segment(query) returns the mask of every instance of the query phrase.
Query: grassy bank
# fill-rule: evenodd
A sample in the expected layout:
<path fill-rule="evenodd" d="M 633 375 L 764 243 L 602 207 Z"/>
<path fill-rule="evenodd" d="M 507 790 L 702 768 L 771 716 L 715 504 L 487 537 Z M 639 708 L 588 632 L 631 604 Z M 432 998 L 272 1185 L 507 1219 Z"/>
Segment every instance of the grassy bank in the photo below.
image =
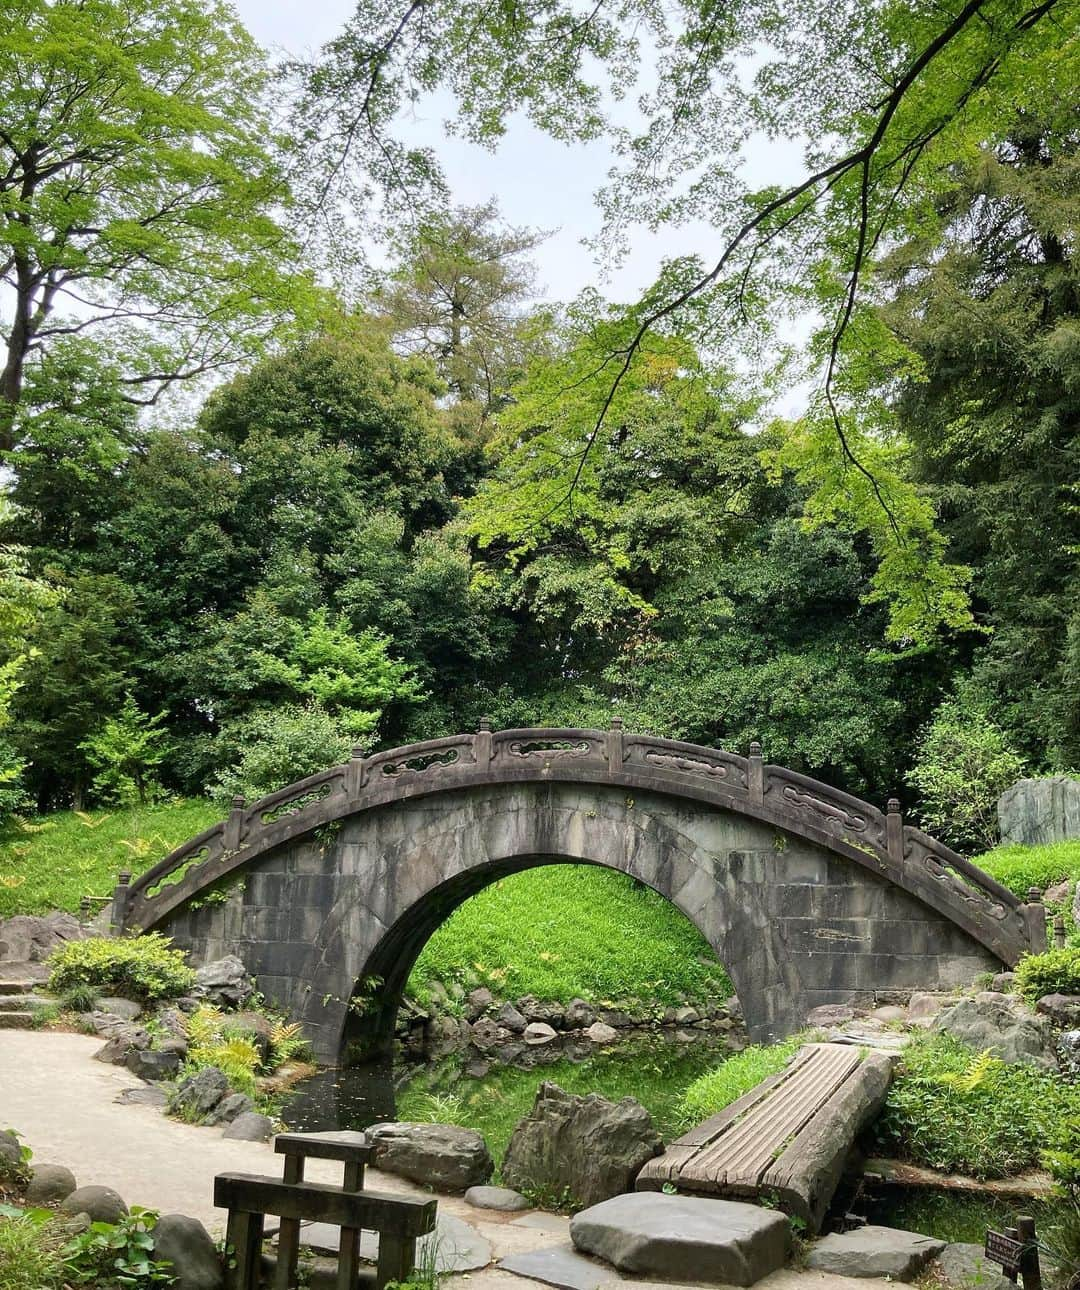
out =
<path fill-rule="evenodd" d="M 119 811 L 63 812 L 7 827 L 0 837 L 0 918 L 18 914 L 42 914 L 58 909 L 77 913 L 82 895 L 105 896 L 112 892 L 118 872 L 126 868 L 137 875 L 186 840 L 222 817 L 220 808 L 205 800 L 196 799 Z"/>
<path fill-rule="evenodd" d="M 704 939 L 687 919 L 665 899 L 623 874 L 583 865 L 550 865 L 504 878 L 460 906 L 434 934 L 420 955 L 409 982 L 409 994 L 426 1001 L 433 979 L 467 989 L 484 984 L 499 997 L 515 998 L 528 993 L 565 1002 L 577 996 L 595 1002 L 657 999 L 670 1005 L 688 999 L 723 998 L 732 993 L 729 980 Z"/>
<path fill-rule="evenodd" d="M 1026 899 L 1029 887 L 1035 886 L 1043 890 L 1066 879 L 1080 879 L 1080 839 L 1037 846 L 1012 845 L 1000 847 L 974 858 L 974 862 L 1018 896 Z"/>

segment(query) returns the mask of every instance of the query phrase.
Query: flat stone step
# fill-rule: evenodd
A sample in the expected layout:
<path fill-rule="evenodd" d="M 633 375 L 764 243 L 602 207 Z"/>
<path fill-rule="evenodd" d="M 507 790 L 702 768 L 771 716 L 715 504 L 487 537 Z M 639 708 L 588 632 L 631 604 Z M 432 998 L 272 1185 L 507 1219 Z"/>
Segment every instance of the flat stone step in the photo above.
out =
<path fill-rule="evenodd" d="M 843 1171 L 845 1160 L 860 1130 L 881 1110 L 891 1078 L 893 1055 L 848 1044 L 818 1043 L 805 1045 L 784 1070 L 767 1079 L 719 1113 L 674 1141 L 661 1156 L 645 1164 L 635 1183 L 637 1191 L 661 1191 L 668 1182 L 684 1193 L 711 1196 L 746 1196 L 768 1192 L 777 1195 L 782 1209 L 803 1219 L 814 1231 L 819 1230 Z"/>
<path fill-rule="evenodd" d="M 27 1011 L 8 1011 L 0 1013 L 0 1029 L 27 1029 L 32 1028 L 34 1013 Z"/>
<path fill-rule="evenodd" d="M 54 1002 L 45 996 L 28 992 L 20 994 L 0 994 L 0 1014 L 7 1013 L 25 1011 L 29 1008 L 43 1006 Z"/>

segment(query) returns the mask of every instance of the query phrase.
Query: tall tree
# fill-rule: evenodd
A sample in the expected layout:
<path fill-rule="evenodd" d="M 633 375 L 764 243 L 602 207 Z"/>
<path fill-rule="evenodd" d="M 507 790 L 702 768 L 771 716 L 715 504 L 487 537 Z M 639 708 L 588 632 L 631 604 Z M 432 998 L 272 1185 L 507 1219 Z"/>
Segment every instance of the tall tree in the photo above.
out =
<path fill-rule="evenodd" d="M 464 133 L 493 145 L 515 111 L 567 143 L 607 136 L 619 160 L 599 199 L 606 218 L 605 250 L 625 245 L 627 228 L 702 221 L 713 230 L 708 260 L 673 262 L 632 313 L 634 327 L 605 358 L 606 387 L 592 407 L 593 432 L 579 446 L 584 456 L 598 443 L 617 387 L 629 375 L 636 350 L 664 322 L 715 340 L 738 334 L 744 348 L 788 306 L 813 302 L 826 319 L 810 364 L 819 392 L 807 427 L 799 427 L 786 460 L 803 474 L 814 515 L 868 527 L 879 555 L 879 591 L 896 610 L 890 632 L 900 645 L 927 639 L 939 623 L 966 625 L 965 572 L 949 565 L 929 511 L 908 482 L 878 420 L 866 417 L 849 379 L 866 351 L 865 279 L 882 243 L 919 216 L 906 198 L 915 180 L 995 131 L 1006 116 L 1054 99 L 1080 80 L 1077 0 L 972 0 L 945 7 L 890 0 L 884 5 L 808 0 L 683 0 L 662 6 L 646 0 L 524 2 L 493 6 L 482 0 L 359 0 L 354 17 L 314 69 L 300 107 L 299 145 L 324 160 L 322 196 L 355 165 L 379 188 L 405 192 L 418 201 L 432 178 L 431 157 L 406 148 L 394 134 L 395 116 L 417 91 L 447 90 L 459 100 Z M 805 173 L 786 188 L 748 186 L 740 164 L 759 135 L 788 140 L 805 151 Z M 610 105 L 639 90 L 648 64 L 649 88 L 638 94 L 638 115 Z"/>
<path fill-rule="evenodd" d="M 546 234 L 502 225 L 494 198 L 481 206 L 460 208 L 430 216 L 399 245 L 397 266 L 378 286 L 372 299 L 377 312 L 387 320 L 396 344 L 407 352 L 428 355 L 460 408 L 456 421 L 486 418 L 506 396 L 510 384 L 521 374 L 530 344 L 527 305 L 535 296 L 535 268 L 526 256 L 544 241 Z"/>
<path fill-rule="evenodd" d="M 109 329 L 115 354 L 125 354 L 121 385 L 130 400 L 151 403 L 170 382 L 219 369 L 257 350 L 267 332 L 308 295 L 304 280 L 292 273 L 297 251 L 276 218 L 290 198 L 283 174 L 266 148 L 272 133 L 264 105 L 265 71 L 262 56 L 224 0 L 4 0 L 0 5 L 0 280 L 5 286 L 4 358 L 0 375 L 0 448 L 12 447 L 28 361 L 58 338 Z"/>

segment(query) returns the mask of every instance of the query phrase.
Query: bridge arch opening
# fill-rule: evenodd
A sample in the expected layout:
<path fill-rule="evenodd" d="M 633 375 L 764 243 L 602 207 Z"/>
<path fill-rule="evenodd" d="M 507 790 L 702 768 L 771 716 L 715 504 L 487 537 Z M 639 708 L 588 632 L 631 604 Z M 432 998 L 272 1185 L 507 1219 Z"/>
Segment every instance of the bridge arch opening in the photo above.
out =
<path fill-rule="evenodd" d="M 464 991 L 486 985 L 501 1003 L 531 993 L 544 1000 L 554 999 L 556 991 L 534 987 L 537 961 L 549 952 L 552 906 L 561 926 L 579 919 L 580 934 L 554 938 L 572 957 L 565 970 L 576 983 L 570 992 L 601 1008 L 650 1002 L 675 1006 L 684 985 L 697 1003 L 719 1004 L 735 992 L 734 981 L 702 928 L 664 892 L 625 871 L 567 854 L 524 854 L 479 866 L 445 881 L 400 915 L 374 948 L 353 988 L 343 1027 L 342 1053 L 347 1065 L 391 1052 L 398 1016 L 416 966 L 434 937 L 441 936 L 439 980 Z M 476 921 L 489 913 L 497 919 L 496 905 L 483 895 L 498 887 L 515 919 L 527 901 L 535 913 L 535 931 L 515 926 L 509 933 L 516 954 L 532 955 L 531 972 L 514 963 L 509 973 L 488 974 L 488 964 L 470 957 L 469 946 L 477 944 Z M 596 935 L 599 921 L 585 913 L 599 901 L 608 902 L 609 915 L 588 949 L 593 958 L 586 967 L 583 956 L 585 932 Z M 460 933 L 467 941 L 444 941 L 455 933 L 455 915 L 474 900 L 473 931 Z"/>

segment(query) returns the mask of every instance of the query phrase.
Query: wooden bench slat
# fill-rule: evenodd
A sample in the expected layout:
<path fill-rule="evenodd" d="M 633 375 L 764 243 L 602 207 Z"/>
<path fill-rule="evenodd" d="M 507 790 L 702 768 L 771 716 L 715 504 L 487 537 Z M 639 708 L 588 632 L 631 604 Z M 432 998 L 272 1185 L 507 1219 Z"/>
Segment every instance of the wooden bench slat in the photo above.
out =
<path fill-rule="evenodd" d="M 327 1223 L 341 1227 L 374 1230 L 398 1238 L 414 1238 L 432 1231 L 435 1227 L 437 1203 L 435 1199 L 424 1199 L 371 1191 L 345 1192 L 333 1185 L 313 1183 L 291 1184 L 264 1176 L 239 1173 L 222 1173 L 215 1178 L 214 1205 L 230 1210 Z"/>
<path fill-rule="evenodd" d="M 340 1131 L 320 1133 L 290 1133 L 277 1135 L 274 1141 L 275 1152 L 301 1157 L 336 1160 L 365 1164 L 370 1163 L 374 1149 L 364 1133 L 352 1131 Z"/>

